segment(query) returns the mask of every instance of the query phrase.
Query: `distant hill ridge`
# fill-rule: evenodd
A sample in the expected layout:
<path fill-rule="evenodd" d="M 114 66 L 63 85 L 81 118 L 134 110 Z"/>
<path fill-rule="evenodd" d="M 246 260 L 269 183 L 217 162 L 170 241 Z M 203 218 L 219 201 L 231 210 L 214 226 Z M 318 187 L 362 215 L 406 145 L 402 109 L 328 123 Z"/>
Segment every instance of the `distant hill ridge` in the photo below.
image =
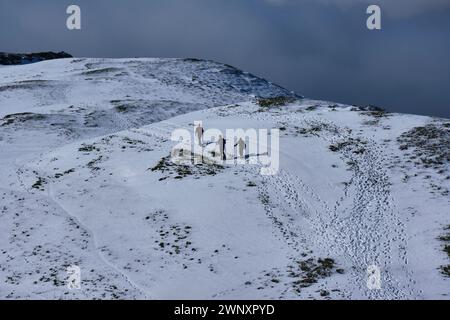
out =
<path fill-rule="evenodd" d="M 47 60 L 59 59 L 64 58 L 71 58 L 73 56 L 63 51 L 58 53 L 52 52 L 26 53 L 8 53 L 0 52 L 0 65 L 17 65 L 33 63 L 42 61 Z"/>

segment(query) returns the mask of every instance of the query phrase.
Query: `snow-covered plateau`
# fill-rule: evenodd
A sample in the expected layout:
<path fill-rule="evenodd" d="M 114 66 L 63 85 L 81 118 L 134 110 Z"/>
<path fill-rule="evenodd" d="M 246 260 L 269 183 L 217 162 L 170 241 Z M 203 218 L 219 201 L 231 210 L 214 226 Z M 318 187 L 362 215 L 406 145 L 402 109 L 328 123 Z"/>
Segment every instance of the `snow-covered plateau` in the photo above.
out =
<path fill-rule="evenodd" d="M 264 80 L 226 65 L 195 59 L 61 59 L 32 64 L 0 67 L 0 299 L 450 299 L 450 120 L 413 115 L 389 113 L 376 108 L 360 107 L 306 99 Z M 173 130 L 185 128 L 194 134 L 194 121 L 202 121 L 204 129 L 279 129 L 279 170 L 274 175 L 261 175 L 259 164 L 182 164 L 171 161 L 170 155 L 175 144 L 171 137 Z M 67 269 L 79 266 L 81 287 L 69 289 Z"/>

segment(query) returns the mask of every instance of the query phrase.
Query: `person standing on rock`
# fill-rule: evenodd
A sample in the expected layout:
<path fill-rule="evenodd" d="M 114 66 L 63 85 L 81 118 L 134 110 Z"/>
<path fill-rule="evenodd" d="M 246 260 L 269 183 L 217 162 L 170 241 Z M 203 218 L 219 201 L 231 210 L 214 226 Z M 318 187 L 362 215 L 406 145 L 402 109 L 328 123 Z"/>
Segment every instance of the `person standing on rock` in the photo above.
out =
<path fill-rule="evenodd" d="M 197 136 L 199 146 L 200 145 L 202 145 L 203 139 L 204 130 L 200 122 L 197 127 L 195 131 Z"/>

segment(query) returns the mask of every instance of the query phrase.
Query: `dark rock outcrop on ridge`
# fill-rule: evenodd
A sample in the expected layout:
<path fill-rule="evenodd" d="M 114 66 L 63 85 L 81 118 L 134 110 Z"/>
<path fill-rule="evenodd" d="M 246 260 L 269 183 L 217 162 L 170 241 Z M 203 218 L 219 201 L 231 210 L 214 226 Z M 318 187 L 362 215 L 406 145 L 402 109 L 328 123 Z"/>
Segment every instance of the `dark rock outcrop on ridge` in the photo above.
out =
<path fill-rule="evenodd" d="M 48 60 L 66 58 L 72 58 L 72 56 L 65 52 L 57 52 L 59 53 L 51 52 L 27 53 L 26 54 L 14 53 L 8 53 L 0 52 L 0 65 L 17 65 L 33 63 Z"/>

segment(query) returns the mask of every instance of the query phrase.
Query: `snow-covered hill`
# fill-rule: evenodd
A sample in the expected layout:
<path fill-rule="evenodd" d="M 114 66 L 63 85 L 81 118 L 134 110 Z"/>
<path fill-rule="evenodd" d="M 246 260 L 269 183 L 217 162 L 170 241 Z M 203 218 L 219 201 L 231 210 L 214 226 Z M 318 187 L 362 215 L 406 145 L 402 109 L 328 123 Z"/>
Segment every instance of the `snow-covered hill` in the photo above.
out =
<path fill-rule="evenodd" d="M 0 298 L 72 299 L 117 298 L 158 299 L 174 298 L 239 299 L 279 298 L 286 299 L 397 299 L 448 298 L 450 293 L 449 269 L 450 187 L 450 120 L 387 113 L 382 111 L 304 99 L 264 80 L 222 64 L 192 59 L 64 59 L 23 66 L 0 67 Z M 280 129 L 280 168 L 276 175 L 261 175 L 258 164 L 216 164 L 188 165 L 171 162 L 169 156 L 175 144 L 170 138 L 174 130 L 184 128 L 194 133 L 194 121 L 203 121 L 204 129 Z M 66 268 L 75 265 L 81 268 L 82 290 L 68 290 Z M 368 284 L 373 268 L 380 271 L 380 290 Z"/>

